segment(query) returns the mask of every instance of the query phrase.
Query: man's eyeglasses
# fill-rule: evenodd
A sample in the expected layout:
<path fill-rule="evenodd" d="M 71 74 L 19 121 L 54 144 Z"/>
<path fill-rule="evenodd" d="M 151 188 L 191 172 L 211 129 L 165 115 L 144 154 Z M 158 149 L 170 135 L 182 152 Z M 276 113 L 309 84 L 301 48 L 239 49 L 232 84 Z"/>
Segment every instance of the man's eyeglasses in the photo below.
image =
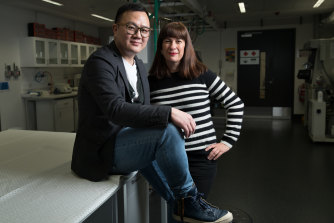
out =
<path fill-rule="evenodd" d="M 151 28 L 143 27 L 141 28 L 133 24 L 129 23 L 127 24 L 119 24 L 117 25 L 122 25 L 126 27 L 126 30 L 129 35 L 135 35 L 140 29 L 141 36 L 144 37 L 149 37 L 150 33 L 152 29 Z"/>

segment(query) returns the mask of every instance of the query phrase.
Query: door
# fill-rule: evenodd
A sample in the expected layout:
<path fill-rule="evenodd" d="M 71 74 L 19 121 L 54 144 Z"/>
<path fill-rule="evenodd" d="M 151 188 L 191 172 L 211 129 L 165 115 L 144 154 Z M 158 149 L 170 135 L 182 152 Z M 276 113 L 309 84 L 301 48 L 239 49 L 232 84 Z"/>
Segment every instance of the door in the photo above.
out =
<path fill-rule="evenodd" d="M 54 109 L 54 113 L 55 131 L 60 132 L 74 132 L 74 113 L 73 108 L 74 110 L 73 103 L 73 98 L 66 98 L 68 99 L 63 99 L 55 100 Z"/>
<path fill-rule="evenodd" d="M 283 30 L 271 30 L 249 31 L 238 31 L 238 94 L 242 99 L 247 107 L 293 107 L 294 66 L 295 38 L 295 29 L 285 29 Z"/>

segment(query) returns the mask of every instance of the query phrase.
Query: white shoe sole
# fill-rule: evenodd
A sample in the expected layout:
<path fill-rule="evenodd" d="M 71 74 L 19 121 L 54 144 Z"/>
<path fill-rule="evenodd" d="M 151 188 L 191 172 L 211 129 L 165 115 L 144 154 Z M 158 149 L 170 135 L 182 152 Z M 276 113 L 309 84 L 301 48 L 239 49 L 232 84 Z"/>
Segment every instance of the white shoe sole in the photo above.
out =
<path fill-rule="evenodd" d="M 228 212 L 228 213 L 219 219 L 218 219 L 215 221 L 211 221 L 209 222 L 205 221 L 201 221 L 185 217 L 183 218 L 184 222 L 185 223 L 231 223 L 233 219 L 233 217 L 232 213 Z M 178 216 L 173 214 L 173 218 L 176 220 L 181 222 L 180 216 Z"/>

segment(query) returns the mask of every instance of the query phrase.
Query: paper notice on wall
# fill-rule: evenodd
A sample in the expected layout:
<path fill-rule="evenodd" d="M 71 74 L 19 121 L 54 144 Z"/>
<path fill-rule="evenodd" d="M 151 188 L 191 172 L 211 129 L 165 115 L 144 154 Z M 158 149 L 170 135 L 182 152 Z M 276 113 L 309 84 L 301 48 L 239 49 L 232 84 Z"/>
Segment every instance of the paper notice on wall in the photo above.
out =
<path fill-rule="evenodd" d="M 226 48 L 225 51 L 225 61 L 231 62 L 235 62 L 235 48 Z"/>
<path fill-rule="evenodd" d="M 241 50 L 240 53 L 240 57 L 254 57 L 252 58 L 257 57 L 258 59 L 260 51 L 258 50 Z"/>
<path fill-rule="evenodd" d="M 258 65 L 259 63 L 260 50 L 241 50 L 240 53 L 240 65 Z"/>
<path fill-rule="evenodd" d="M 259 58 L 240 58 L 240 64 L 243 65 L 254 65 L 259 64 Z"/>
<path fill-rule="evenodd" d="M 9 82 L 5 81 L 7 82 L 0 82 L 0 92 L 4 91 L 8 91 L 9 89 Z"/>

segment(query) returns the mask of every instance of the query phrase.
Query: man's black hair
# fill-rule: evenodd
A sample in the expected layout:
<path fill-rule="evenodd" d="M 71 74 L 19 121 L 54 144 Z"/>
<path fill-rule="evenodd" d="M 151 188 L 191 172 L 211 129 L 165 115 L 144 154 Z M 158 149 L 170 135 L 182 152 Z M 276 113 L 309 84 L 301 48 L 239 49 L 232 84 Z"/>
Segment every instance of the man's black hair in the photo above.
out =
<path fill-rule="evenodd" d="M 118 23 L 123 13 L 125 13 L 127 11 L 136 11 L 145 12 L 149 18 L 149 16 L 148 12 L 145 7 L 140 4 L 136 3 L 128 3 L 126 4 L 125 4 L 118 9 L 115 19 L 115 24 Z"/>

